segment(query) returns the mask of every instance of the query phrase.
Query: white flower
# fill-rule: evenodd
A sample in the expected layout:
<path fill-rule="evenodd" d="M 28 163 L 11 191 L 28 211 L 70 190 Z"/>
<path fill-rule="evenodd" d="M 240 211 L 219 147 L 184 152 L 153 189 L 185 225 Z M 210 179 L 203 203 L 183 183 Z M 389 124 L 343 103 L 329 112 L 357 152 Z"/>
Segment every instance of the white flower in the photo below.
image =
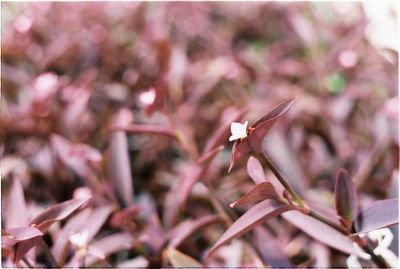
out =
<path fill-rule="evenodd" d="M 247 137 L 247 129 L 248 121 L 247 121 L 243 124 L 236 122 L 232 122 L 231 125 L 231 131 L 232 135 L 229 137 L 229 141 L 231 141 Z"/>
<path fill-rule="evenodd" d="M 156 93 L 154 88 L 150 88 L 148 91 L 144 92 L 142 92 L 139 96 L 139 101 L 144 105 L 150 105 L 154 103 L 156 97 Z"/>
<path fill-rule="evenodd" d="M 379 229 L 368 233 L 368 238 L 378 243 L 377 247 L 373 250 L 374 254 L 382 257 L 388 264 L 391 267 L 398 268 L 398 258 L 389 248 L 391 243 L 393 239 L 393 235 L 389 228 L 382 228 L 384 229 Z M 354 246 L 356 253 L 348 257 L 346 261 L 348 268 L 362 268 L 359 262 L 358 257 L 366 260 L 370 260 L 371 256 L 363 251 L 358 244 L 354 243 Z"/>
<path fill-rule="evenodd" d="M 70 235 L 69 240 L 73 245 L 80 249 L 86 248 L 88 239 L 88 231 L 86 230 L 80 233 L 74 233 Z"/>

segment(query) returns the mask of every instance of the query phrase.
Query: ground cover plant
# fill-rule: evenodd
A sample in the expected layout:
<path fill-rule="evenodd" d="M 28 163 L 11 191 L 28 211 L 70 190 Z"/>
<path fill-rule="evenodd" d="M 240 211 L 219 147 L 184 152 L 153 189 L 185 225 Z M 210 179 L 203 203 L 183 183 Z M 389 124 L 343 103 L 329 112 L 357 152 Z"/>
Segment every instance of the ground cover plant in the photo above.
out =
<path fill-rule="evenodd" d="M 0 148 L 2 223 L 2 266 L 16 268 L 54 267 L 58 268 L 109 267 L 137 268 L 188 267 L 283 267 L 398 267 L 398 237 L 398 51 L 389 38 L 381 38 L 382 24 L 377 23 L 369 3 L 257 2 L 246 3 L 210 2 L 147 2 L 13 3 L 2 4 L 2 98 L 0 120 L 2 142 Z M 382 3 L 385 31 L 391 30 L 394 11 Z"/>

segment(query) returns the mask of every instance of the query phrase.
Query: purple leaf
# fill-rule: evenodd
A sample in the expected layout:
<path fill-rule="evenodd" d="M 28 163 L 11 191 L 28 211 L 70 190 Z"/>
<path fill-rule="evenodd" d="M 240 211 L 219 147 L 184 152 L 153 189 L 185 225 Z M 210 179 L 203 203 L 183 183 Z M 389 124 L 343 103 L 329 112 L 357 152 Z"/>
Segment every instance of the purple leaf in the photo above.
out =
<path fill-rule="evenodd" d="M 6 235 L 2 234 L 2 239 L 7 239 L 7 241 L 11 243 L 12 242 L 16 243 L 30 239 L 44 235 L 41 231 L 34 227 L 19 227 L 17 228 L 13 228 L 7 229 L 4 234 Z"/>
<path fill-rule="evenodd" d="M 160 126 L 154 125 L 134 124 L 127 125 L 129 126 L 119 128 L 120 130 L 125 131 L 129 133 L 137 133 L 158 134 L 168 136 L 172 138 L 177 139 L 177 137 L 176 132 L 175 132 L 169 127 Z"/>
<path fill-rule="evenodd" d="M 293 103 L 296 98 L 291 98 L 281 103 L 250 126 L 248 130 L 248 136 L 239 140 L 236 140 L 233 146 L 231 155 L 230 166 L 228 172 L 233 168 L 235 162 L 236 162 L 251 152 L 258 153 L 262 153 L 262 142 L 265 136 L 270 129 L 278 120 L 281 116 L 285 114 Z"/>
<path fill-rule="evenodd" d="M 229 227 L 227 231 L 223 234 L 209 251 L 207 256 L 210 256 L 215 250 L 231 240 L 235 238 L 240 236 L 250 230 L 257 225 L 267 221 L 267 220 L 276 216 L 286 211 L 294 209 L 289 205 L 285 205 L 278 203 L 275 201 L 266 200 L 259 203 L 251 208 L 246 212 Z"/>
<path fill-rule="evenodd" d="M 43 241 L 42 237 L 35 237 L 28 240 L 23 241 L 17 244 L 15 248 L 15 252 L 14 261 L 15 264 L 19 262 L 25 255 L 26 253 L 34 247 L 42 244 L 44 242 Z"/>
<path fill-rule="evenodd" d="M 85 224 L 80 230 L 80 232 L 87 231 L 88 233 L 88 241 L 92 239 L 95 236 L 106 221 L 111 212 L 111 208 L 108 206 L 103 206 L 96 208 L 92 214 L 90 216 Z"/>
<path fill-rule="evenodd" d="M 27 225 L 28 221 L 28 215 L 26 203 L 25 201 L 23 188 L 18 178 L 14 177 L 12 186 L 11 186 L 6 205 L 4 212 L 5 212 L 5 217 L 3 220 L 5 223 L 7 228 L 15 227 L 19 227 Z"/>
<path fill-rule="evenodd" d="M 92 210 L 88 208 L 83 210 L 82 210 L 72 217 L 62 228 L 55 238 L 55 242 L 52 248 L 52 253 L 59 265 L 63 265 L 65 261 L 65 257 L 67 253 L 67 247 L 69 240 L 69 236 L 74 232 L 78 232 L 79 229 L 87 222 L 92 211 Z"/>
<path fill-rule="evenodd" d="M 272 267 L 285 267 L 283 268 L 293 267 L 293 266 L 285 253 L 284 246 L 278 238 L 275 238 L 265 227 L 259 226 L 255 228 L 255 243 L 259 251 L 261 256 L 268 265 Z"/>
<path fill-rule="evenodd" d="M 341 169 L 336 177 L 335 188 L 334 195 L 335 193 L 335 200 L 336 210 L 340 220 L 341 224 L 345 227 L 350 231 L 352 226 L 353 220 L 357 215 L 358 205 L 358 199 L 355 187 L 349 175 L 345 170 Z"/>
<path fill-rule="evenodd" d="M 266 121 L 274 121 L 288 111 L 289 109 L 292 105 L 295 100 L 295 98 L 291 98 L 282 102 L 276 106 L 270 111 L 263 116 L 252 125 L 251 127 L 255 128 Z"/>
<path fill-rule="evenodd" d="M 222 219 L 218 216 L 214 215 L 205 215 L 207 216 L 203 216 L 196 220 L 189 220 L 182 222 L 173 229 L 168 235 L 169 238 L 172 238 L 167 246 L 171 247 L 176 248 L 186 239 L 194 233 L 206 226 L 214 223 L 221 220 Z"/>
<path fill-rule="evenodd" d="M 174 248 L 171 247 L 167 249 L 166 254 L 172 266 L 176 268 L 200 268 L 204 267 L 203 265 L 193 258 L 181 252 Z"/>
<path fill-rule="evenodd" d="M 36 227 L 43 232 L 44 232 L 48 229 L 50 225 L 67 217 L 70 215 L 88 201 L 91 198 L 84 198 L 80 199 L 72 199 L 62 203 L 53 206 L 49 208 L 40 214 L 29 223 Z"/>
<path fill-rule="evenodd" d="M 115 188 L 119 197 L 122 201 L 124 206 L 127 206 L 133 203 L 133 192 L 134 194 L 133 185 L 133 181 L 131 173 L 131 166 L 130 162 L 128 149 L 129 149 L 127 138 L 125 132 L 121 131 L 116 131 L 111 133 L 110 142 L 109 152 L 110 156 L 109 161 L 109 174 Z"/>
<path fill-rule="evenodd" d="M 63 137 L 54 133 L 51 137 L 51 142 L 55 150 L 63 163 L 77 174 L 84 178 L 91 177 L 94 172 L 92 168 L 97 166 L 98 167 L 102 159 L 101 153 L 96 149 L 88 145 L 84 144 L 74 144 L 69 141 Z"/>
<path fill-rule="evenodd" d="M 248 137 L 247 137 L 240 140 L 236 140 L 234 144 L 233 144 L 231 156 L 230 161 L 230 167 L 229 165 L 228 173 L 230 172 L 236 162 L 248 154 L 252 151 L 248 144 Z"/>
<path fill-rule="evenodd" d="M 252 156 L 250 156 L 247 163 L 247 172 L 250 177 L 256 184 L 260 183 L 265 182 L 265 177 L 264 170 L 261 164 L 258 160 L 258 159 Z"/>
<path fill-rule="evenodd" d="M 246 109 L 243 109 L 239 111 L 235 111 L 222 123 L 220 125 L 216 131 L 214 131 L 210 138 L 208 140 L 204 149 L 204 153 L 209 151 L 214 148 L 215 148 L 220 145 L 224 145 L 228 139 L 230 135 L 230 126 L 232 122 L 236 122 L 240 120 L 244 115 L 247 112 Z"/>
<path fill-rule="evenodd" d="M 329 246 L 345 253 L 351 254 L 354 253 L 353 244 L 351 240 L 341 233 L 333 228 L 322 222 L 314 218 L 304 214 L 298 211 L 290 211 L 282 214 L 283 218 L 285 219 L 304 232 L 315 239 Z"/>
<path fill-rule="evenodd" d="M 357 233 L 366 233 L 378 229 L 399 223 L 399 214 L 398 216 L 399 209 L 399 203 L 398 199 L 387 199 L 385 200 L 377 201 L 373 203 L 359 213 L 355 222 L 355 229 Z"/>
<path fill-rule="evenodd" d="M 270 129 L 278 120 L 282 115 L 286 113 L 293 103 L 296 98 L 292 98 L 281 103 L 261 118 L 250 127 L 255 129 L 249 134 L 249 140 L 248 142 L 253 151 L 257 153 L 262 153 L 262 142 L 265 136 Z"/>
<path fill-rule="evenodd" d="M 121 250 L 130 249 L 134 243 L 134 239 L 132 237 L 129 233 L 117 233 L 103 238 L 91 244 L 90 244 L 89 248 L 95 249 L 102 253 L 105 257 L 110 255 Z M 85 265 L 90 266 L 97 262 L 100 258 L 92 255 L 89 255 L 85 260 Z"/>
<path fill-rule="evenodd" d="M 245 206 L 252 205 L 262 200 L 269 199 L 277 199 L 280 197 L 279 196 L 276 192 L 274 186 L 269 182 L 263 182 L 258 184 L 252 189 L 252 190 L 238 200 L 230 204 L 230 207 L 241 206 Z"/>
<path fill-rule="evenodd" d="M 218 153 L 224 149 L 224 148 L 223 144 L 222 146 L 219 146 L 205 153 L 197 160 L 197 164 L 202 165 L 208 165 L 214 158 Z"/>

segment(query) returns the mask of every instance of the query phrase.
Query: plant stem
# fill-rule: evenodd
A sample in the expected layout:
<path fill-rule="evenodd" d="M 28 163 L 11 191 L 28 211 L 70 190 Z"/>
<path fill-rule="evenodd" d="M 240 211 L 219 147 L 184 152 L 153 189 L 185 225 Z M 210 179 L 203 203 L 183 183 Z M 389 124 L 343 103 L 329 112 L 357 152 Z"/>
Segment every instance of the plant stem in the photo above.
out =
<path fill-rule="evenodd" d="M 34 268 L 34 267 L 26 257 L 23 257 L 22 259 L 26 265 L 30 268 Z"/>
<path fill-rule="evenodd" d="M 298 210 L 304 214 L 308 215 L 328 225 L 346 236 L 350 235 L 350 232 L 338 224 L 320 214 L 306 205 L 293 189 L 291 187 L 285 179 L 277 168 L 269 158 L 267 154 L 264 151 L 263 154 L 262 159 L 274 174 L 283 186 L 289 193 L 298 206 Z M 356 243 L 360 245 L 371 257 L 375 264 L 382 268 L 388 268 L 388 266 L 384 259 L 380 256 L 375 255 L 372 249 L 367 245 L 361 245 L 356 239 Z"/>
<path fill-rule="evenodd" d="M 338 224 L 329 219 L 322 215 L 312 209 L 311 208 L 308 214 L 308 215 L 326 224 L 342 233 L 347 235 L 349 234 L 347 230 Z"/>
<path fill-rule="evenodd" d="M 52 267 L 60 268 L 60 267 L 56 260 L 51 252 L 51 251 L 43 239 L 40 241 L 42 242 L 42 246 L 44 250 L 49 258 L 52 264 Z"/>
<path fill-rule="evenodd" d="M 281 173 L 269 158 L 265 151 L 264 153 L 263 151 L 263 158 L 262 159 L 274 174 L 279 181 L 283 186 L 289 193 L 300 208 L 304 209 L 306 207 L 305 206 L 302 200 L 292 188 L 284 178 Z"/>

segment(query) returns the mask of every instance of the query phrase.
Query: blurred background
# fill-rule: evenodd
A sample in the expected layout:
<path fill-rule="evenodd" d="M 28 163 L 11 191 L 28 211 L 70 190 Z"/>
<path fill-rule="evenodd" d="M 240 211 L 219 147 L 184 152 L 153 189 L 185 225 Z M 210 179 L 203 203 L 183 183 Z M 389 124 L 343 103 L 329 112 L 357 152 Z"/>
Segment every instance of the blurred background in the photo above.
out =
<path fill-rule="evenodd" d="M 240 3 L 158 2 L 2 3 L 1 79 L 2 93 L 0 123 L 2 142 L 0 147 L 2 182 L 2 228 L 21 226 L 48 206 L 76 197 L 91 195 L 95 198 L 91 207 L 110 206 L 111 210 L 92 242 L 125 230 L 138 242 L 129 247 L 117 247 L 99 264 L 159 266 L 169 264 L 162 255 L 167 241 L 176 236 L 176 227 L 189 220 L 193 222 L 205 216 L 220 214 L 209 193 L 220 198 L 221 204 L 227 205 L 248 191 L 254 185 L 246 173 L 246 160 L 236 165 L 231 174 L 227 173 L 231 148 L 226 128 L 233 120 L 252 123 L 282 100 L 296 96 L 296 102 L 282 121 L 273 128 L 264 141 L 265 148 L 299 193 L 317 203 L 332 207 L 334 178 L 339 168 L 347 168 L 357 187 L 362 205 L 380 199 L 398 197 L 399 142 L 398 137 L 398 29 L 395 2 L 345 2 Z M 320 244 L 277 217 L 269 226 L 283 254 L 290 263 L 297 265 L 312 258 L 321 266 L 344 266 L 346 255 Z M 183 253 L 209 266 L 255 266 L 252 252 L 239 241 L 218 252 L 219 257 L 206 262 L 202 256 L 227 227 L 219 223 L 200 230 L 176 247 Z M 195 161 L 218 145 L 226 145 L 204 170 L 198 168 Z M 64 223 L 53 226 L 45 241 L 53 248 Z M 115 220 L 117 214 L 134 208 L 127 225 Z M 22 186 L 23 206 L 15 208 L 16 188 L 17 180 Z M 40 252 L 29 257 L 39 264 L 47 264 Z M 18 219 L 15 214 L 25 210 L 27 220 Z M 263 264 L 269 264 L 267 258 L 260 257 Z M 266 169 L 266 178 L 274 176 Z M 233 252 L 238 259 L 228 259 Z M 397 252 L 397 241 L 391 246 Z"/>

